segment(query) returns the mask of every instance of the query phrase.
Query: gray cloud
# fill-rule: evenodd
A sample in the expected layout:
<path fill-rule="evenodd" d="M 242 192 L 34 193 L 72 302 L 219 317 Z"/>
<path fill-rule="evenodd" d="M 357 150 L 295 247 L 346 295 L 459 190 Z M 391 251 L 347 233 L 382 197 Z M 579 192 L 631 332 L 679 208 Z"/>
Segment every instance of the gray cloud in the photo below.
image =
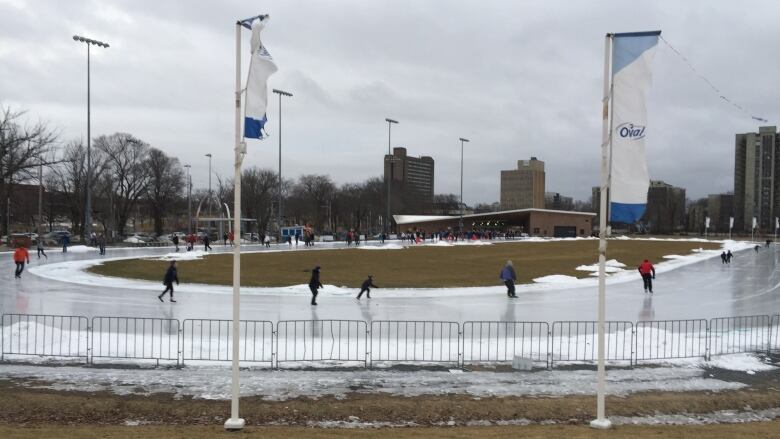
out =
<path fill-rule="evenodd" d="M 264 11 L 273 15 L 264 39 L 281 68 L 269 85 L 293 92 L 296 96 L 284 100 L 284 174 L 327 173 L 343 184 L 380 174 L 387 145 L 386 116 L 402 122 L 393 128 L 393 146 L 406 146 L 413 155 L 432 155 L 436 161 L 436 192 L 459 191 L 459 136 L 473 140 L 466 148 L 465 199 L 469 203 L 498 200 L 499 170 L 512 168 L 516 160 L 535 155 L 547 163 L 547 189 L 584 199 L 598 182 L 603 42 L 605 32 L 657 29 L 727 96 L 777 124 L 779 92 L 775 84 L 780 65 L 775 43 L 780 40 L 776 2 L 674 1 L 493 1 L 477 6 L 472 2 L 402 1 L 267 1 L 263 10 L 251 10 L 242 1 L 214 2 L 0 0 L 0 101 L 29 109 L 32 117 L 50 120 L 68 138 L 85 137 L 85 48 L 70 39 L 75 33 L 110 42 L 110 50 L 93 50 L 93 134 L 128 131 L 192 165 L 196 185 L 207 182 L 205 153 L 214 153 L 214 169 L 225 176 L 232 172 L 234 49 L 234 20 Z M 723 102 L 662 42 L 654 66 L 654 86 L 649 95 L 648 159 L 651 176 L 687 188 L 690 198 L 732 189 L 734 133 L 756 130 L 759 123 Z M 278 106 L 275 95 L 269 106 L 271 140 L 250 143 L 247 164 L 276 167 Z M 245 32 L 244 70 L 247 66 L 248 36 Z"/>

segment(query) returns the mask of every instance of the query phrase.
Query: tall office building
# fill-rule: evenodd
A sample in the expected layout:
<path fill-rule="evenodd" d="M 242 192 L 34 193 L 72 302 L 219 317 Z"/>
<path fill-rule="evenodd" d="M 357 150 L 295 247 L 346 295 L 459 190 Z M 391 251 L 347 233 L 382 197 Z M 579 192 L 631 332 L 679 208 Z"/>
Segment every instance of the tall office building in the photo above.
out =
<path fill-rule="evenodd" d="M 516 170 L 501 170 L 500 202 L 502 210 L 508 210 L 532 208 L 545 209 L 545 177 L 544 162 L 539 160 L 534 156 L 529 160 L 518 160 Z"/>
<path fill-rule="evenodd" d="M 385 182 L 392 181 L 392 191 L 391 196 L 395 207 L 395 213 L 408 212 L 428 208 L 432 205 L 434 197 L 434 159 L 428 156 L 414 157 L 408 156 L 406 148 L 395 147 L 392 155 L 385 155 L 384 168 L 384 176 Z M 401 207 L 397 203 L 402 203 Z"/>
<path fill-rule="evenodd" d="M 739 231 L 750 232 L 752 228 L 752 218 L 756 217 L 758 229 L 765 233 L 774 231 L 774 218 L 780 215 L 780 137 L 775 126 L 760 127 L 758 133 L 737 134 L 735 142 L 734 203 L 735 230 Z"/>

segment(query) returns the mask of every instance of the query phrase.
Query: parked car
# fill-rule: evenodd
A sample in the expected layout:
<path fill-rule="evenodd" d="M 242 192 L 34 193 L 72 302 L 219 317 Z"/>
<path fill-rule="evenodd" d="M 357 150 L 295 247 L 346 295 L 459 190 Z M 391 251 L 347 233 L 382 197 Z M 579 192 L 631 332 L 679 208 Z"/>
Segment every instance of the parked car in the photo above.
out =
<path fill-rule="evenodd" d="M 155 238 L 145 233 L 135 233 L 125 238 L 123 242 L 127 243 L 138 244 L 153 242 Z"/>
<path fill-rule="evenodd" d="M 66 231 L 53 231 L 44 235 L 42 239 L 45 245 L 50 245 L 57 246 L 62 245 L 62 240 L 65 235 L 70 238 L 71 242 L 73 242 L 70 232 Z"/>

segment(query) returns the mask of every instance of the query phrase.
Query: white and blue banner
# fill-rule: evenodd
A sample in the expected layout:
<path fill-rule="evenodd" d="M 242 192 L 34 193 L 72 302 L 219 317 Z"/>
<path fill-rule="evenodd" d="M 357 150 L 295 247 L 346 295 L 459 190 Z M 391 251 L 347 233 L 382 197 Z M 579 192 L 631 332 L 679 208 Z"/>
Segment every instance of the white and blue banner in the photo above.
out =
<path fill-rule="evenodd" d="M 267 79 L 278 70 L 273 59 L 261 41 L 260 34 L 268 20 L 268 16 L 262 16 L 253 20 L 251 24 L 251 56 L 249 72 L 246 88 L 244 131 L 244 138 L 264 139 L 267 135 L 263 127 L 267 121 L 266 112 L 268 97 Z"/>
<path fill-rule="evenodd" d="M 635 223 L 643 216 L 646 207 L 649 181 L 645 152 L 645 138 L 647 133 L 646 91 L 652 83 L 651 66 L 660 31 L 614 34 L 612 48 L 612 122 L 611 143 L 610 222 Z"/>

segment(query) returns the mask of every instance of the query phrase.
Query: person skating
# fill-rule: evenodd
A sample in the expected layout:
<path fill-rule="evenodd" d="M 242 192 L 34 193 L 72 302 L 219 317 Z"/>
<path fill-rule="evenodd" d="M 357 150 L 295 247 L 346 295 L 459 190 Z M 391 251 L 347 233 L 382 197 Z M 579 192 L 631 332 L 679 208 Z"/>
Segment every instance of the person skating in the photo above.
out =
<path fill-rule="evenodd" d="M 369 274 L 367 279 L 363 281 L 360 292 L 359 293 L 357 297 L 359 301 L 361 297 L 365 291 L 367 298 L 371 299 L 370 298 L 370 287 L 377 288 L 379 287 L 374 284 L 373 283 L 373 276 Z"/>
<path fill-rule="evenodd" d="M 726 264 L 727 262 L 727 256 L 725 251 L 723 251 L 721 255 L 722 264 Z"/>
<path fill-rule="evenodd" d="M 67 248 L 70 243 L 70 239 L 68 235 L 63 235 L 62 238 L 61 243 L 62 241 L 62 249 L 63 253 L 66 253 L 67 252 Z"/>
<path fill-rule="evenodd" d="M 655 270 L 652 264 L 646 259 L 642 263 L 638 268 L 638 270 L 642 277 L 644 286 L 645 293 L 649 292 L 653 293 L 652 281 L 655 277 Z"/>
<path fill-rule="evenodd" d="M 318 289 L 324 287 L 320 281 L 320 267 L 318 264 L 312 271 L 311 278 L 309 283 L 309 287 L 312 295 L 311 305 L 317 305 L 316 298 L 318 294 Z"/>
<path fill-rule="evenodd" d="M 264 243 L 266 248 L 270 248 L 270 235 L 266 234 L 264 237 Z"/>
<path fill-rule="evenodd" d="M 98 242 L 99 252 L 100 255 L 105 255 L 106 251 L 106 242 L 105 235 L 101 233 L 98 238 Z"/>
<path fill-rule="evenodd" d="M 513 267 L 513 264 L 511 260 L 508 260 L 502 270 L 500 274 L 500 278 L 505 284 L 507 288 L 507 296 L 511 298 L 517 297 L 515 293 L 515 289 L 516 273 Z"/>
<path fill-rule="evenodd" d="M 204 251 L 207 251 L 212 250 L 211 246 L 209 245 L 210 243 L 210 239 L 208 235 L 209 234 L 205 234 L 203 238 L 204 247 Z"/>
<path fill-rule="evenodd" d="M 730 264 L 730 262 L 733 257 L 732 251 L 728 250 L 726 256 L 726 263 L 729 264 Z"/>
<path fill-rule="evenodd" d="M 25 262 L 29 264 L 29 254 L 27 250 L 24 246 L 20 244 L 14 252 L 13 259 L 16 265 L 15 274 L 15 278 L 21 278 L 21 275 L 24 269 Z"/>
<path fill-rule="evenodd" d="M 172 238 L 172 243 L 174 244 L 176 253 L 177 252 L 179 252 L 179 240 L 178 236 L 174 234 Z"/>
<path fill-rule="evenodd" d="M 755 252 L 758 253 L 760 249 L 760 245 L 756 244 L 754 248 Z"/>
<path fill-rule="evenodd" d="M 41 256 L 42 255 L 47 259 L 48 259 L 47 254 L 46 256 L 45 251 L 42 239 L 39 238 L 37 241 L 37 246 L 36 244 L 37 250 L 37 255 L 39 260 Z"/>
<path fill-rule="evenodd" d="M 163 297 L 166 293 L 170 292 L 170 302 L 175 302 L 173 295 L 174 291 L 173 284 L 174 280 L 178 286 L 179 282 L 177 274 L 176 261 L 171 261 L 170 265 L 165 274 L 163 282 L 166 288 L 157 298 L 162 302 L 164 302 Z"/>
<path fill-rule="evenodd" d="M 232 231 L 228 233 L 228 240 L 230 244 L 231 247 L 235 246 L 234 245 L 234 235 Z"/>

